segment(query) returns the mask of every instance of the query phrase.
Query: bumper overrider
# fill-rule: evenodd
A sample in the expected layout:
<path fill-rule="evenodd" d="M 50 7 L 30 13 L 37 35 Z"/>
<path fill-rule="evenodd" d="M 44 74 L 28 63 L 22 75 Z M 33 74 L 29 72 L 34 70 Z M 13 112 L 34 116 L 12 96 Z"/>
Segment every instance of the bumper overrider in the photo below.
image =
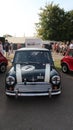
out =
<path fill-rule="evenodd" d="M 56 75 L 57 76 L 52 76 L 51 81 L 50 80 L 50 65 L 48 64 L 46 64 L 45 75 L 44 81 L 42 82 L 37 82 L 33 81 L 29 82 L 26 81 L 22 82 L 22 75 L 19 63 L 17 66 L 16 64 L 16 77 L 17 81 L 15 85 L 15 78 L 11 76 L 8 76 L 6 79 L 6 84 L 10 84 L 8 85 L 6 85 L 6 92 L 5 90 L 6 95 L 13 96 L 17 96 L 15 97 L 22 96 L 48 96 L 48 94 L 50 98 L 52 95 L 57 95 L 61 93 L 60 81 L 60 77 Z M 40 77 L 41 79 L 41 76 Z"/>

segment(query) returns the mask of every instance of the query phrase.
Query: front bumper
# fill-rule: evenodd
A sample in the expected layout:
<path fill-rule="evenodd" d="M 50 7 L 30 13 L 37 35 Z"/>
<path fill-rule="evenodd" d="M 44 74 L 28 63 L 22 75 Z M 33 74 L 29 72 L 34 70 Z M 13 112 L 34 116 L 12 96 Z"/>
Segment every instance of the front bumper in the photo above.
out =
<path fill-rule="evenodd" d="M 39 83 L 33 82 L 34 83 L 29 82 L 25 85 L 24 83 L 20 83 L 15 85 L 14 91 L 9 91 L 11 90 L 6 89 L 6 93 L 5 91 L 6 95 L 13 96 L 17 96 L 15 97 L 22 96 L 47 96 L 51 97 L 53 95 L 57 95 L 61 93 L 61 89 L 53 90 L 52 91 L 52 87 L 50 83 L 42 82 L 37 82 Z"/>
<path fill-rule="evenodd" d="M 49 96 L 50 95 L 49 92 L 45 92 L 44 94 L 44 92 L 40 93 L 21 93 L 17 92 L 19 93 L 14 92 L 10 92 L 6 91 L 6 95 L 13 96 Z M 57 95 L 61 94 L 61 90 L 60 90 L 56 92 L 51 92 L 51 97 L 53 95 Z"/>

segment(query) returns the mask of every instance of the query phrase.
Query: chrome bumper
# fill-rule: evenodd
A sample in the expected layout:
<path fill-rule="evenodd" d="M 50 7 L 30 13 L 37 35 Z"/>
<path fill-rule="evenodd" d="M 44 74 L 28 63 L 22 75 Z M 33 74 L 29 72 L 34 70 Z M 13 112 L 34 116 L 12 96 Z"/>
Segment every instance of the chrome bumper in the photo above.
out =
<path fill-rule="evenodd" d="M 16 93 L 18 94 L 9 92 L 6 91 L 6 95 L 13 96 L 17 96 L 15 95 L 20 96 L 49 96 L 49 92 L 45 93 Z M 51 92 L 51 95 L 57 95 L 61 94 L 61 91 L 57 91 L 59 92 Z"/>
<path fill-rule="evenodd" d="M 39 82 L 37 83 L 27 83 L 26 85 L 23 83 L 16 84 L 15 89 L 14 87 L 14 91 L 10 91 L 6 89 L 6 95 L 13 96 L 17 96 L 15 97 L 22 96 L 47 96 L 51 97 L 53 95 L 57 95 L 61 93 L 61 90 L 60 89 L 56 91 L 52 91 L 52 87 L 50 83 L 43 82 Z"/>

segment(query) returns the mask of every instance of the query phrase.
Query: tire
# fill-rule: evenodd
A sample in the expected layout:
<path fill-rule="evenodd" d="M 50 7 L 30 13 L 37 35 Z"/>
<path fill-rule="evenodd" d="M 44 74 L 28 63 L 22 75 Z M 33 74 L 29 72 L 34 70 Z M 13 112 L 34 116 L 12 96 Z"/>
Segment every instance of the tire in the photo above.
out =
<path fill-rule="evenodd" d="M 7 65 L 3 64 L 0 66 L 0 70 L 2 74 L 3 73 L 5 72 L 7 67 L 5 66 Z"/>
<path fill-rule="evenodd" d="M 62 67 L 62 72 L 67 73 L 68 71 L 68 66 L 65 64 L 63 64 Z"/>

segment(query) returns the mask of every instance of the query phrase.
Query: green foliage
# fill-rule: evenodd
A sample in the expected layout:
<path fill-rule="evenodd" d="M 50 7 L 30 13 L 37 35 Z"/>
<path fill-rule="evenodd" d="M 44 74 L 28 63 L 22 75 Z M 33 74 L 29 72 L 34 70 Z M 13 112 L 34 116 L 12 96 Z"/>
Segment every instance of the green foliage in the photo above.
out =
<path fill-rule="evenodd" d="M 62 41 L 67 40 L 71 40 L 73 37 L 73 11 L 65 12 L 63 8 L 62 10 L 58 5 L 53 5 L 53 3 L 46 5 L 45 7 L 40 9 L 39 18 L 39 23 L 36 23 L 36 28 L 38 36 L 40 36 L 42 39 L 47 40 L 51 40 L 60 41 L 60 40 Z"/>

